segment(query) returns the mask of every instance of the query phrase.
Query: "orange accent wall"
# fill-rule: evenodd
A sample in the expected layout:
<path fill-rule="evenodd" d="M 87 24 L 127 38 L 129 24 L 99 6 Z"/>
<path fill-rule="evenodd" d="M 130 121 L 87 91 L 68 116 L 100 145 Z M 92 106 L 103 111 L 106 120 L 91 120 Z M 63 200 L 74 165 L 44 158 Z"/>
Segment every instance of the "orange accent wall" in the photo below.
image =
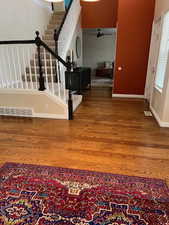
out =
<path fill-rule="evenodd" d="M 97 2 L 87 2 L 81 1 L 82 11 L 82 28 L 107 28 L 116 27 L 117 15 L 117 10 L 118 0 L 101 0 Z"/>
<path fill-rule="evenodd" d="M 115 72 L 114 89 L 114 94 L 132 94 L 143 95 L 145 86 L 146 77 L 148 61 L 152 25 L 154 14 L 155 0 L 119 0 L 118 7 L 117 45 L 116 54 Z M 118 67 L 122 67 L 121 71 L 118 70 Z"/>

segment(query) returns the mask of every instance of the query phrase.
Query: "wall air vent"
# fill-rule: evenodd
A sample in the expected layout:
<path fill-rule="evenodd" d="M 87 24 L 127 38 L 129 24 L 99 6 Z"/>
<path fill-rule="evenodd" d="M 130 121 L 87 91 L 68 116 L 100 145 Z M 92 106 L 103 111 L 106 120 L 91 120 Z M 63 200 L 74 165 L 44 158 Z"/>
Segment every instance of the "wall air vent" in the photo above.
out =
<path fill-rule="evenodd" d="M 0 106 L 0 115 L 9 116 L 14 116 L 18 117 L 16 116 L 25 117 L 32 117 L 33 115 L 33 110 L 31 108 L 27 108 L 13 107 L 6 107 Z"/>
<path fill-rule="evenodd" d="M 144 115 L 147 117 L 152 117 L 153 116 L 151 112 L 152 111 L 144 111 Z"/>

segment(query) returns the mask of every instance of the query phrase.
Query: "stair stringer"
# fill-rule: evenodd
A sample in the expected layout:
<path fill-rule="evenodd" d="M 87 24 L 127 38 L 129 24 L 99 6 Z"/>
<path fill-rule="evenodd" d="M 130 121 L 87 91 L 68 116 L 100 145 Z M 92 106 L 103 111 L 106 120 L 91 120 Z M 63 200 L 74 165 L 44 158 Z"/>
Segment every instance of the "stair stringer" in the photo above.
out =
<path fill-rule="evenodd" d="M 51 118 L 56 119 L 68 119 L 68 107 L 59 97 L 51 95 L 48 91 L 44 91 L 42 92 L 37 90 L 33 90 L 13 89 L 0 89 L 0 107 L 9 108 L 22 109 L 26 108 L 27 109 L 32 109 L 32 113 L 31 117 L 30 115 L 27 117 Z"/>

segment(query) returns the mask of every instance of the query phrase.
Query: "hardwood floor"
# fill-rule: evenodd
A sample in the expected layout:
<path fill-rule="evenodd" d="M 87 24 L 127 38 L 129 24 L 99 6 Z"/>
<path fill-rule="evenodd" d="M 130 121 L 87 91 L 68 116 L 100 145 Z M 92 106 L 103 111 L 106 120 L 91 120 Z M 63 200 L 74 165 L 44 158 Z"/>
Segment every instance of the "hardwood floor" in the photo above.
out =
<path fill-rule="evenodd" d="M 141 176 L 165 179 L 169 183 L 169 129 L 160 128 L 154 119 L 149 117 L 144 116 L 143 112 L 147 107 L 145 100 L 133 99 L 129 99 L 111 98 L 111 89 L 107 88 L 97 88 L 90 91 L 88 91 L 84 97 L 84 101 L 75 113 L 74 121 L 55 120 L 45 119 L 36 119 L 0 117 L 0 164 L 7 162 L 29 163 L 81 169 L 91 170 L 121 174 Z"/>

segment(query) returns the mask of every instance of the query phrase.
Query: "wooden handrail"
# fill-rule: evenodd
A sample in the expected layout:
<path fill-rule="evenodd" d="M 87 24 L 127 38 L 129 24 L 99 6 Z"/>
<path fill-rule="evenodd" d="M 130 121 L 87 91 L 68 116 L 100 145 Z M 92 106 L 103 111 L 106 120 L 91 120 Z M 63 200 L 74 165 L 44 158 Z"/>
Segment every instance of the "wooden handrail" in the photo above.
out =
<path fill-rule="evenodd" d="M 45 42 L 43 42 L 39 36 L 39 32 L 37 30 L 36 33 L 37 36 L 35 40 L 36 45 L 38 45 L 42 46 L 49 52 L 50 52 L 53 57 L 54 57 L 60 62 L 68 69 L 69 69 L 69 66 L 66 61 L 65 61 L 52 50 Z"/>
<path fill-rule="evenodd" d="M 12 41 L 8 40 L 10 41 L 0 41 L 0 45 L 7 45 L 20 44 L 35 44 L 35 40 L 10 40 Z"/>
<path fill-rule="evenodd" d="M 43 46 L 47 51 L 51 53 L 53 57 L 54 57 L 59 61 L 68 69 L 69 69 L 69 66 L 67 62 L 65 61 L 59 56 L 44 42 L 43 42 L 39 36 L 39 31 L 36 31 L 36 36 L 35 40 L 14 40 L 4 41 L 0 41 L 0 45 L 7 45 L 22 44 L 36 44 L 38 46 Z"/>
<path fill-rule="evenodd" d="M 56 29 L 55 28 L 54 34 L 54 38 L 55 42 L 57 42 L 59 38 L 59 36 L 61 32 L 62 28 L 64 24 L 68 14 L 74 0 L 71 0 L 71 1 L 67 9 L 66 8 L 66 12 L 63 18 L 61 25 L 60 25 L 58 30 Z"/>

